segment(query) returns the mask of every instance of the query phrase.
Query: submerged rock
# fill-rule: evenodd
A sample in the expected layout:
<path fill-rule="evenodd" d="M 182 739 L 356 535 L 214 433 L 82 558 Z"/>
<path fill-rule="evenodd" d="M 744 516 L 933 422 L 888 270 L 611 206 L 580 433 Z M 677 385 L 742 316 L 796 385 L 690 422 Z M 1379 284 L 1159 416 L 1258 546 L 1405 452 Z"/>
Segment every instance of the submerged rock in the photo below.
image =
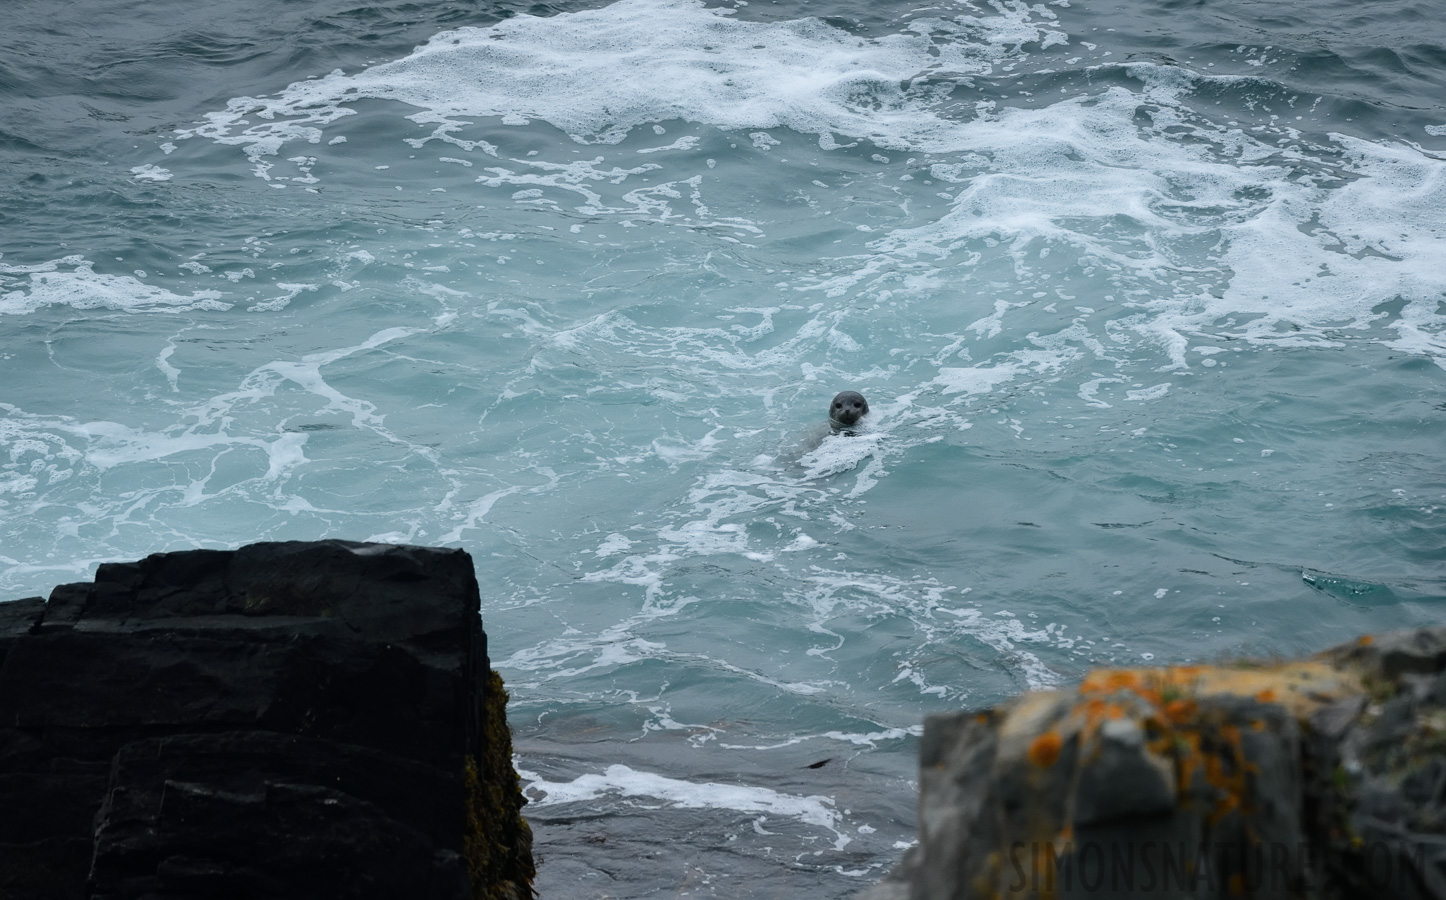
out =
<path fill-rule="evenodd" d="M 959 900 L 989 897 L 1193 897 L 1446 898 L 1446 628 L 1428 628 L 1361 639 L 1299 662 L 1094 671 L 1074 690 L 1031 693 L 984 712 L 937 715 L 927 719 L 920 754 L 919 843 L 887 879 L 862 894 L 859 900 Z"/>
<path fill-rule="evenodd" d="M 93 583 L 58 586 L 50 595 L 0 605 L 0 898 L 183 898 L 529 898 L 532 847 L 505 720 L 506 693 L 489 664 L 472 561 L 464 551 L 328 541 L 257 544 L 239 550 L 162 553 L 134 563 L 101 565 Z"/>

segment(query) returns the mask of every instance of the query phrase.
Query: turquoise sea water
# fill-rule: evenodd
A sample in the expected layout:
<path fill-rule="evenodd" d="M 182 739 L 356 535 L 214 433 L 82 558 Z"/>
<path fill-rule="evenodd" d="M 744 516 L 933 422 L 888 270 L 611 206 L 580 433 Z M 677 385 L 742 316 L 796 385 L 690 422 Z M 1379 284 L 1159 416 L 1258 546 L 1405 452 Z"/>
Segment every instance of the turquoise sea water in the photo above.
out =
<path fill-rule="evenodd" d="M 0 597 L 17 599 L 154 551 L 327 537 L 463 546 L 476 558 L 494 663 L 504 675 L 547 897 L 846 897 L 883 873 L 913 838 L 914 754 L 922 716 L 1076 678 L 1090 666 L 1307 653 L 1356 634 L 1439 620 L 1446 605 L 1446 29 L 1428 1 L 1255 3 L 736 3 L 643 0 L 547 6 L 326 2 L 217 5 L 91 1 L 11 4 L 0 43 Z M 862 390 L 874 410 L 861 434 L 821 436 L 828 400 L 840 389 Z"/>

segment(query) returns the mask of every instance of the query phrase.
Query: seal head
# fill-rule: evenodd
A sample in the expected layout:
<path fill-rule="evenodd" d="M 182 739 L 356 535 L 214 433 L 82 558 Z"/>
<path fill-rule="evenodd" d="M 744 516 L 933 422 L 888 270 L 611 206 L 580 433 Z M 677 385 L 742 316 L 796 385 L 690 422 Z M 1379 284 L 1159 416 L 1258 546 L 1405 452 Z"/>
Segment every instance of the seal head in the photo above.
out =
<path fill-rule="evenodd" d="M 859 393 L 852 391 L 843 391 L 836 395 L 830 404 L 829 415 L 830 424 L 835 431 L 851 428 L 857 424 L 861 418 L 869 412 L 869 407 L 865 398 Z"/>

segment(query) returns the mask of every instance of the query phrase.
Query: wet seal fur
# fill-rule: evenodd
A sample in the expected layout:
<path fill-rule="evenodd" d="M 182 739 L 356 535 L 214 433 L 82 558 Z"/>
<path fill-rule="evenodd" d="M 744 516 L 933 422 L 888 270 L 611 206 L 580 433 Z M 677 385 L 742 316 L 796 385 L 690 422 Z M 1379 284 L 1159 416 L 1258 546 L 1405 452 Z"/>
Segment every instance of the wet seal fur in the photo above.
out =
<path fill-rule="evenodd" d="M 867 401 L 860 393 L 853 391 L 843 391 L 834 396 L 829 409 L 829 421 L 831 429 L 834 433 L 849 433 L 870 410 Z"/>

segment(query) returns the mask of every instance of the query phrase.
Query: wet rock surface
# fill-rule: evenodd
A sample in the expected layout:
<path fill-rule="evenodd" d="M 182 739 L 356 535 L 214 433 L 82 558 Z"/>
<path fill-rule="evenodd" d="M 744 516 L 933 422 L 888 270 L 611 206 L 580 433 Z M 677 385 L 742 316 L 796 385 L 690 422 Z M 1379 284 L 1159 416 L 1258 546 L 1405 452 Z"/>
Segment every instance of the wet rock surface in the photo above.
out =
<path fill-rule="evenodd" d="M 531 850 L 503 710 L 505 694 L 489 665 L 472 560 L 463 551 L 326 541 L 259 544 L 232 551 L 186 551 L 100 567 L 93 582 L 56 587 L 51 596 L 0 604 L 0 838 L 0 898 L 394 898 L 524 897 L 530 894 Z"/>
<path fill-rule="evenodd" d="M 1300 661 L 1092 672 L 1075 690 L 1031 693 L 990 710 L 931 716 L 926 722 L 920 761 L 919 843 L 887 880 L 860 894 L 861 900 L 961 900 L 979 897 L 1191 897 L 1446 898 L 1446 627 L 1369 636 Z"/>

